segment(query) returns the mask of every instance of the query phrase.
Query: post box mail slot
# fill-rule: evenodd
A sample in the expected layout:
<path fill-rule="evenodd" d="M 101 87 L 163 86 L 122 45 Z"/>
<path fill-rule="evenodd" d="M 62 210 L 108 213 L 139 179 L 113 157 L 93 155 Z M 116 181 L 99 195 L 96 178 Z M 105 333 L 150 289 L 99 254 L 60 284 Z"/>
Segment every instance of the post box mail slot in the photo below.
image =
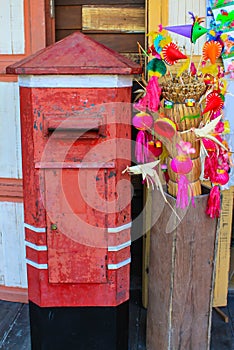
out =
<path fill-rule="evenodd" d="M 103 117 L 98 115 L 90 116 L 91 113 L 88 114 L 83 112 L 84 113 L 67 113 L 66 115 L 62 114 L 55 114 L 51 115 L 47 114 L 43 116 L 44 118 L 44 135 L 49 136 L 54 133 L 53 137 L 62 138 L 91 138 L 106 137 L 105 132 L 106 130 L 104 122 Z"/>

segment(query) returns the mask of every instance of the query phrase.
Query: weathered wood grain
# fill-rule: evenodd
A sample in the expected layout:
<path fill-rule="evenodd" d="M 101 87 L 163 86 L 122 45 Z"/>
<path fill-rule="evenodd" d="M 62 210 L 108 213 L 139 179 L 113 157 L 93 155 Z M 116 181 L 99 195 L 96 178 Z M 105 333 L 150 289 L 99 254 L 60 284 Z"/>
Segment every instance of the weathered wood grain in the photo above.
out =
<path fill-rule="evenodd" d="M 144 46 L 144 34 L 121 34 L 115 33 L 115 34 L 93 33 L 84 33 L 89 36 L 93 39 L 97 41 L 118 52 L 125 53 L 134 53 L 138 52 L 137 42 L 140 42 L 141 45 Z"/>
<path fill-rule="evenodd" d="M 0 348 L 2 348 L 2 346 L 9 333 L 10 324 L 11 325 L 12 325 L 15 319 L 17 314 L 18 314 L 22 307 L 22 304 L 16 303 L 11 303 L 4 301 L 0 301 Z"/>
<path fill-rule="evenodd" d="M 228 190 L 222 190 L 222 210 L 220 220 L 220 231 L 218 245 L 218 257 L 216 267 L 216 272 L 214 293 L 214 297 L 213 306 L 226 306 L 227 304 L 228 287 L 229 279 L 228 277 L 230 261 L 230 250 L 232 230 L 233 204 L 233 192 L 234 188 L 232 187 Z"/>
<path fill-rule="evenodd" d="M 145 8 L 130 7 L 126 8 L 124 7 L 102 6 L 82 6 L 82 31 L 93 30 L 98 30 L 126 32 L 145 32 Z"/>
<path fill-rule="evenodd" d="M 27 288 L 17 287 L 7 287 L 3 285 L 1 285 L 0 288 L 0 300 L 2 300 L 14 302 L 27 303 L 28 301 L 28 290 Z M 0 252 L 1 256 L 3 256 L 2 252 Z M 1 246 L 0 244 L 0 248 L 1 250 Z M 1 270 L 0 272 L 1 274 Z"/>
<path fill-rule="evenodd" d="M 112 1 L 108 0 L 55 0 L 55 5 L 110 5 L 110 3 L 113 5 L 124 5 L 128 4 L 139 5 L 145 5 L 145 0 L 110 0 Z"/>
<path fill-rule="evenodd" d="M 167 349 L 168 339 L 169 315 L 169 311 L 171 287 L 171 274 L 173 262 L 172 258 L 173 240 L 173 235 L 166 233 L 163 229 L 164 222 L 168 222 L 171 215 L 170 211 L 165 209 L 162 215 L 158 218 L 158 210 L 162 210 L 162 206 L 158 206 L 159 200 L 162 204 L 162 198 L 158 199 L 155 192 L 153 193 L 152 206 L 152 222 L 155 222 L 151 230 L 151 241 L 150 248 L 151 252 L 150 256 L 149 277 L 148 307 L 147 320 L 147 339 L 149 350 L 160 349 Z"/>
<path fill-rule="evenodd" d="M 153 212 L 157 220 L 157 215 L 161 214 L 158 220 L 153 224 L 151 235 L 151 249 L 149 279 L 149 297 L 147 337 L 149 350 L 160 349 L 182 349 L 205 350 L 209 349 L 209 334 L 212 290 L 216 227 L 216 220 L 210 219 L 205 213 L 207 201 L 207 195 L 195 197 L 196 208 L 189 206 L 181 223 L 176 224 L 177 216 L 171 217 L 172 211 L 166 204 L 162 210 L 159 204 L 162 200 L 161 195 L 156 190 L 153 199 Z M 176 200 L 168 195 L 168 201 L 174 206 Z M 182 209 L 178 214 L 182 217 Z"/>
<path fill-rule="evenodd" d="M 142 298 L 143 306 L 147 308 L 148 302 L 148 283 L 149 267 L 150 245 L 150 237 L 151 221 L 152 199 L 152 193 L 151 189 L 146 189 L 148 188 L 144 187 L 144 204 L 146 208 L 146 212 L 144 217 L 143 218 L 143 227 L 144 231 L 143 240 L 143 260 L 142 262 L 143 266 L 142 277 L 143 275 L 142 292 Z"/>
<path fill-rule="evenodd" d="M 123 34 L 117 33 L 94 33 L 86 32 L 85 34 L 104 45 L 116 51 L 123 53 L 137 53 L 138 51 L 137 42 L 141 42 L 140 43 L 144 48 L 144 34 L 129 34 L 121 33 Z M 60 40 L 74 32 L 75 30 L 70 29 L 68 30 L 56 30 L 56 41 Z"/>
<path fill-rule="evenodd" d="M 5 340 L 3 344 L 3 349 L 14 350 L 18 349 L 23 350 L 28 350 L 31 348 L 30 333 L 29 317 L 28 310 L 28 305 L 24 304 L 15 304 L 19 306 L 19 309 L 15 316 L 14 322 L 8 325 L 9 329 L 9 331 Z M 13 303 L 8 303 L 10 308 L 11 307 L 13 306 Z"/>
<path fill-rule="evenodd" d="M 4 178 L 0 178 L 0 200 L 3 201 L 17 201 L 22 202 L 23 196 L 23 190 L 22 179 L 14 179 Z"/>
<path fill-rule="evenodd" d="M 56 30 L 55 35 L 55 41 L 58 41 L 68 36 L 76 31 L 76 29 L 64 29 L 66 30 L 62 29 L 64 30 Z"/>
<path fill-rule="evenodd" d="M 82 28 L 82 7 L 80 6 L 56 6 L 55 9 L 55 14 L 56 20 L 55 25 L 56 23 L 56 29 L 75 29 L 77 30 Z"/>

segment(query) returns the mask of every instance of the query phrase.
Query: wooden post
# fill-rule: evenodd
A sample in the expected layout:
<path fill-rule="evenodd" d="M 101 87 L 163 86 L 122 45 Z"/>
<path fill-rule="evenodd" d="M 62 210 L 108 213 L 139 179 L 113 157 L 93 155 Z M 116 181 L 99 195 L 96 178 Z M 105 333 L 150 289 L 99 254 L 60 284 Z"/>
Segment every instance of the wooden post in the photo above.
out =
<path fill-rule="evenodd" d="M 145 308 L 147 308 L 148 302 L 148 285 L 149 263 L 150 241 L 151 218 L 152 202 L 152 190 L 147 188 L 148 187 L 144 187 L 144 204 L 146 207 L 144 218 L 143 227 L 145 234 L 144 232 L 143 239 L 143 260 L 142 281 L 142 303 Z"/>
<path fill-rule="evenodd" d="M 165 204 L 161 214 L 151 230 L 150 262 L 149 271 L 149 293 L 147 323 L 147 350 L 161 349 L 165 350 L 178 349 L 209 350 L 212 300 L 212 289 L 213 285 L 216 239 L 216 220 L 209 218 L 205 213 L 208 195 L 195 196 L 195 209 L 191 204 L 180 223 L 169 206 Z M 163 200 L 159 191 L 155 190 L 153 194 L 153 203 L 152 218 L 155 222 L 154 215 L 159 216 L 159 204 Z M 173 207 L 175 206 L 175 199 L 166 194 L 168 200 Z M 181 218 L 184 212 L 180 210 L 179 214 Z"/>

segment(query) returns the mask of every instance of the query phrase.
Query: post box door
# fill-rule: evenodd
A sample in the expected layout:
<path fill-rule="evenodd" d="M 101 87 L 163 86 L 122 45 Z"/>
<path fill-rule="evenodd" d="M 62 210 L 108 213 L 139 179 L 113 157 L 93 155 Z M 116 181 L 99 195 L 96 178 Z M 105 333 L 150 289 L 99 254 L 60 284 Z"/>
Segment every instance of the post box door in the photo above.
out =
<path fill-rule="evenodd" d="M 105 203 L 105 173 L 104 169 L 99 170 L 97 175 L 97 170 L 93 169 L 68 169 L 64 168 L 60 169 L 45 169 L 45 202 L 47 214 L 47 227 L 48 261 L 49 283 L 103 283 L 107 282 L 106 274 L 107 254 L 107 235 L 105 227 L 106 216 Z"/>

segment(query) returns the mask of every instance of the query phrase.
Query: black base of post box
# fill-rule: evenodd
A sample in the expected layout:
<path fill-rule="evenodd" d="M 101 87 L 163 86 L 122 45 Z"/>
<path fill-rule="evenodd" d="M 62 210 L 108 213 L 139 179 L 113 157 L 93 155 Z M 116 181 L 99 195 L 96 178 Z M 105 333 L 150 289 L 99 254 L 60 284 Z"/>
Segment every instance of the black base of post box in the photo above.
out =
<path fill-rule="evenodd" d="M 129 308 L 129 303 L 128 301 L 116 307 L 41 307 L 29 301 L 29 306 L 31 333 L 31 338 L 32 350 L 122 350 L 128 350 Z"/>

